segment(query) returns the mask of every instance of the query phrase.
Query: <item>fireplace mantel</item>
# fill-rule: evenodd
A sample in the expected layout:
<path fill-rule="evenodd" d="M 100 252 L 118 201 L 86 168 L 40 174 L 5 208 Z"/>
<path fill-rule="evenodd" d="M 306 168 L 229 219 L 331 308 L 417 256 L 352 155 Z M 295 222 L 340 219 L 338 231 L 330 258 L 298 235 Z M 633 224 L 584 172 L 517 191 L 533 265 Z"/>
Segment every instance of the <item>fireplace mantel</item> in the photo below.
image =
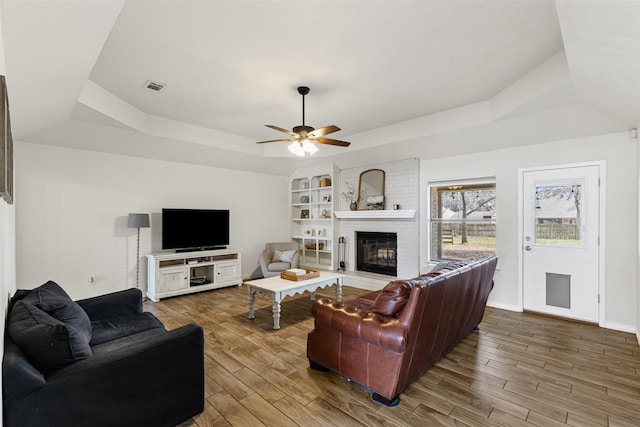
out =
<path fill-rule="evenodd" d="M 409 210 L 366 210 L 344 211 L 335 211 L 334 214 L 336 218 L 341 219 L 403 219 L 412 218 L 415 216 L 416 210 L 411 209 Z"/>

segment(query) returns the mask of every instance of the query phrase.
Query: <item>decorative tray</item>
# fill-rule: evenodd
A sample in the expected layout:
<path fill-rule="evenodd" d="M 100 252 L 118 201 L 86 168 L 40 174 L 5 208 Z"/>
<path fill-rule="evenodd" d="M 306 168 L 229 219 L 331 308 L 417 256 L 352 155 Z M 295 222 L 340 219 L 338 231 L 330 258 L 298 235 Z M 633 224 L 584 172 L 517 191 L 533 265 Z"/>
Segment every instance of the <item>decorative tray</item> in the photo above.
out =
<path fill-rule="evenodd" d="M 280 277 L 283 279 L 294 281 L 300 281 L 309 279 L 317 277 L 320 275 L 319 271 L 315 270 L 306 269 L 307 274 L 301 275 L 296 275 L 283 272 L 280 273 Z"/>
<path fill-rule="evenodd" d="M 308 243 L 310 244 L 305 244 L 305 248 L 309 250 L 316 250 L 316 244 Z M 320 250 L 323 250 L 324 246 L 324 243 L 319 243 L 317 247 L 319 251 Z"/>

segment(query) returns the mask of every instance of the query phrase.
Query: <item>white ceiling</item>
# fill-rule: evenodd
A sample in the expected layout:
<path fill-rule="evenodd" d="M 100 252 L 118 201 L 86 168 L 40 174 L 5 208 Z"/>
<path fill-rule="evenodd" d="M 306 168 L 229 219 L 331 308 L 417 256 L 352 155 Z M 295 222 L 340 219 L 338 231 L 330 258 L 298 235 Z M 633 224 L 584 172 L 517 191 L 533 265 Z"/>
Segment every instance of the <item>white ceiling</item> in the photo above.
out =
<path fill-rule="evenodd" d="M 409 157 L 441 156 L 634 128 L 640 121 L 640 1 L 503 0 L 337 1 L 2 1 L 0 7 L 14 139 L 83 149 L 288 175 L 293 168 L 306 164 L 333 161 L 343 167 Z M 254 142 L 286 136 L 263 126 L 270 123 L 287 129 L 302 123 L 300 98 L 295 89 L 302 84 L 312 88 L 306 99 L 306 124 L 317 127 L 335 124 L 343 130 L 330 136 L 353 142 L 349 149 L 323 146 L 312 159 L 291 158 L 284 143 L 259 145 Z M 161 93 L 142 88 L 147 79 L 167 84 Z M 442 140 L 448 141 L 448 150 L 442 150 Z"/>

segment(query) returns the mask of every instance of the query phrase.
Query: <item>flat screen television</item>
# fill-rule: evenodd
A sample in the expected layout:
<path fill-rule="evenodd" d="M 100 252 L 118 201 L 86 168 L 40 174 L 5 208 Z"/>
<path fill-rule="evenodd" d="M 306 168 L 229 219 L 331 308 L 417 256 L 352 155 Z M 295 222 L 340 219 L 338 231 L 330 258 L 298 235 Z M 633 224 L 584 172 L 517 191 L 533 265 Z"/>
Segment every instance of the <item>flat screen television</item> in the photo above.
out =
<path fill-rule="evenodd" d="M 162 249 L 174 249 L 178 251 L 215 249 L 224 248 L 229 244 L 229 210 L 190 209 L 168 208 L 162 208 Z"/>

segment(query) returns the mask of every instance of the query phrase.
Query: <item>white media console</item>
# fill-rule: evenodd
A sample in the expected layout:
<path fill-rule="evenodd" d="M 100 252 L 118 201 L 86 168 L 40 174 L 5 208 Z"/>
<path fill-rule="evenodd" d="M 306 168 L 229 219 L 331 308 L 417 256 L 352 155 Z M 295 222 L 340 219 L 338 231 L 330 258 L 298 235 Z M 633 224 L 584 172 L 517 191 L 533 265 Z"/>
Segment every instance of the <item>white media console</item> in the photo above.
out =
<path fill-rule="evenodd" d="M 157 302 L 162 298 L 209 290 L 224 287 L 242 284 L 241 271 L 241 249 L 220 249 L 177 253 L 167 253 L 167 252 L 148 254 L 148 284 L 147 295 L 152 301 Z"/>

